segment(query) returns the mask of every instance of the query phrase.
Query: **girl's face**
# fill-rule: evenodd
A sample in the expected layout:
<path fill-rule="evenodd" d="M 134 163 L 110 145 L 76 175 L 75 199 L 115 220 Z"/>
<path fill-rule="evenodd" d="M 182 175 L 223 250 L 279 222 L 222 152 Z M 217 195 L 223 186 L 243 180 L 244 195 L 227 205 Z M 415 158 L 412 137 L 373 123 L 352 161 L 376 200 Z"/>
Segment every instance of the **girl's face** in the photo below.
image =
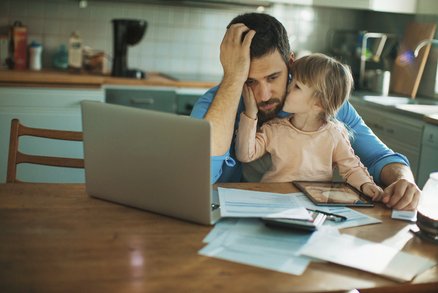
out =
<path fill-rule="evenodd" d="M 288 92 L 284 103 L 283 110 L 289 113 L 299 114 L 303 113 L 307 113 L 313 110 L 316 104 L 317 100 L 313 94 L 315 89 L 309 87 L 297 80 L 293 79 L 288 88 Z"/>

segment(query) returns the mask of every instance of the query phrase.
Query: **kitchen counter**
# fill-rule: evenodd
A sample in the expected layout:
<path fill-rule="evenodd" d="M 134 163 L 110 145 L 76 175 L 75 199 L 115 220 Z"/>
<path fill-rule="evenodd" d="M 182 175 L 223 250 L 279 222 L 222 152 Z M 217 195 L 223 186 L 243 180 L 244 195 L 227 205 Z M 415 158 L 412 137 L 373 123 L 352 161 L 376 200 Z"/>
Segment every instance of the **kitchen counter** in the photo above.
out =
<path fill-rule="evenodd" d="M 0 86 L 45 87 L 64 87 L 87 88 L 98 88 L 109 85 L 144 86 L 188 87 L 193 88 L 209 88 L 218 84 L 218 81 L 177 80 L 165 75 L 155 72 L 146 72 L 146 79 L 121 78 L 109 76 L 88 74 L 89 73 L 72 73 L 65 71 L 46 70 L 40 71 L 18 70 L 0 70 Z"/>
<path fill-rule="evenodd" d="M 421 119 L 429 123 L 438 124 L 438 102 L 437 100 L 419 97 L 412 99 L 406 97 L 394 96 L 379 96 L 375 93 L 364 91 L 357 91 L 353 93 L 351 98 L 352 102 L 370 106 L 385 110 L 391 112 L 405 115 L 412 118 Z"/>
<path fill-rule="evenodd" d="M 434 114 L 426 115 L 424 119 L 426 122 L 431 124 L 438 125 L 438 113 L 436 114 Z"/>

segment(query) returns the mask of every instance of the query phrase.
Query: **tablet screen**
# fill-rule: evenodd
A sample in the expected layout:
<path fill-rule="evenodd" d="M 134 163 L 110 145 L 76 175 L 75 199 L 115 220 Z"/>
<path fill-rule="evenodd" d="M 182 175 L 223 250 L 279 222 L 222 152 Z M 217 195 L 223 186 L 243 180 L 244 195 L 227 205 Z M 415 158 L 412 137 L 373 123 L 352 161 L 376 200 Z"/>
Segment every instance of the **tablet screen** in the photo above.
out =
<path fill-rule="evenodd" d="M 347 183 L 343 182 L 319 181 L 293 181 L 293 184 L 311 199 L 316 205 L 359 206 L 373 206 L 371 199 L 355 188 Z"/>

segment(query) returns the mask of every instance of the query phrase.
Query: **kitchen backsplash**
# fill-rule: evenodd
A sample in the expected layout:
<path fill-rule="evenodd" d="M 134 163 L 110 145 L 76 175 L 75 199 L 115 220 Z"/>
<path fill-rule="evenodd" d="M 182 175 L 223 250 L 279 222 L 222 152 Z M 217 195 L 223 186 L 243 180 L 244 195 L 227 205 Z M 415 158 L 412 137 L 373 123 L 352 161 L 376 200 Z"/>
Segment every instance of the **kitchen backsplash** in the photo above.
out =
<path fill-rule="evenodd" d="M 43 44 L 43 67 L 52 67 L 53 55 L 61 44 L 67 44 L 70 35 L 74 30 L 79 32 L 85 45 L 112 54 L 112 27 L 111 20 L 115 18 L 125 18 L 144 19 L 149 23 L 143 40 L 136 46 L 129 48 L 128 67 L 160 72 L 217 75 L 222 75 L 222 70 L 219 59 L 219 48 L 226 26 L 232 18 L 241 13 L 255 11 L 255 8 L 235 6 L 211 7 L 176 6 L 140 3 L 95 1 L 88 1 L 87 8 L 79 8 L 79 1 L 57 0 L 1 0 L 0 5 L 0 33 L 6 33 L 9 26 L 18 19 L 29 28 L 29 42 L 35 40 Z M 296 52 L 311 51 L 326 52 L 330 51 L 331 41 L 330 36 L 333 31 L 342 29 L 355 30 L 363 29 L 387 32 L 401 33 L 406 23 L 415 19 L 416 16 L 372 12 L 356 10 L 277 4 L 264 11 L 275 16 L 286 26 L 291 43 L 292 49 Z M 437 21 L 438 17 L 429 16 L 418 21 Z"/>

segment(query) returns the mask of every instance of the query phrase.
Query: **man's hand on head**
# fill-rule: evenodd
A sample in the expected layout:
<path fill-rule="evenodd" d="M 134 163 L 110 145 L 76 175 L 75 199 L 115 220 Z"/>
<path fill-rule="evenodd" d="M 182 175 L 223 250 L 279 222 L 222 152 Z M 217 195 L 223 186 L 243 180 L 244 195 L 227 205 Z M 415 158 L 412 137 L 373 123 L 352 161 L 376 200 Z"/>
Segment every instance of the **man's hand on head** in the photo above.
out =
<path fill-rule="evenodd" d="M 250 48 L 251 42 L 255 34 L 255 31 L 250 29 L 242 23 L 237 23 L 230 26 L 227 30 L 222 41 L 220 48 L 220 59 L 224 72 L 224 80 L 229 79 L 235 82 L 239 82 L 244 83 L 248 77 L 250 65 Z"/>

